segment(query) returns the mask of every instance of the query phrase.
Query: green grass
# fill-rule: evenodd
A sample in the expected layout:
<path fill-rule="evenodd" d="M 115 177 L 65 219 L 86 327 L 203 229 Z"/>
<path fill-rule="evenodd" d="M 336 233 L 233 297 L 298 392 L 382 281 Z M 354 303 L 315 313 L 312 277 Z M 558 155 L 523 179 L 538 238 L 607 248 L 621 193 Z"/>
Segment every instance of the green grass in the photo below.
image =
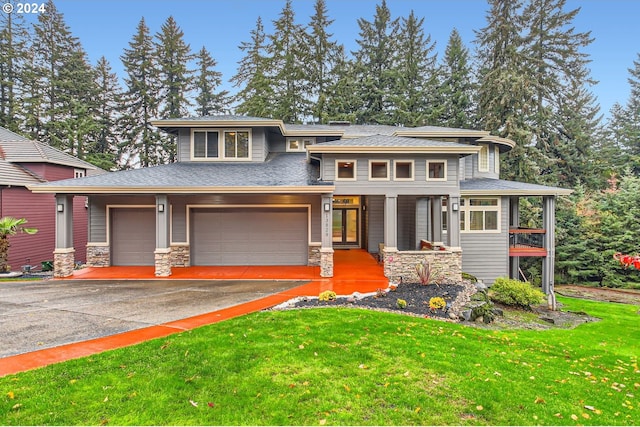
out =
<path fill-rule="evenodd" d="M 394 314 L 352 309 L 323 309 L 257 313 L 157 340 L 0 379 L 0 425 L 164 425 L 168 424 L 191 425 L 447 425 L 640 425 L 640 372 L 638 366 L 640 335 L 638 307 L 562 298 L 568 309 L 585 311 L 604 320 L 571 329 L 494 331 Z"/>

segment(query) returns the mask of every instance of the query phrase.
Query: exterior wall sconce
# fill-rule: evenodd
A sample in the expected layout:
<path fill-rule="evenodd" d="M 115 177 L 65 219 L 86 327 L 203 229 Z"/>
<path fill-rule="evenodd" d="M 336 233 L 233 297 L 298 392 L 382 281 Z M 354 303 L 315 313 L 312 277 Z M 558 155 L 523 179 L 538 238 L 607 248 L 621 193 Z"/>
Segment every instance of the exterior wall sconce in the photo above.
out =
<path fill-rule="evenodd" d="M 324 206 L 324 210 L 325 212 L 329 212 L 331 209 L 331 205 L 329 203 L 325 203 Z"/>
<path fill-rule="evenodd" d="M 458 211 L 459 209 L 459 204 L 454 202 L 453 204 L 452 202 L 452 210 L 454 211 Z"/>
<path fill-rule="evenodd" d="M 165 205 L 163 204 L 158 204 L 158 212 L 164 212 L 165 210 Z"/>
<path fill-rule="evenodd" d="M 64 212 L 64 204 L 57 204 L 57 212 Z"/>

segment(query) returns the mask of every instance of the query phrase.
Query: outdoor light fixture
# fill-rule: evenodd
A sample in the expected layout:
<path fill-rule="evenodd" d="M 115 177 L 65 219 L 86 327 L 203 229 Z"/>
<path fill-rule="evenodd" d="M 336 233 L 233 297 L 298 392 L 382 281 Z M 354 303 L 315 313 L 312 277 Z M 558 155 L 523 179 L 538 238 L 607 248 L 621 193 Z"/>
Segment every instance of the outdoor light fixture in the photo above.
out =
<path fill-rule="evenodd" d="M 454 211 L 458 211 L 459 207 L 458 203 L 454 202 L 453 204 L 452 202 L 452 210 Z"/>
<path fill-rule="evenodd" d="M 324 210 L 325 212 L 329 212 L 331 209 L 331 205 L 329 203 L 325 203 L 324 206 Z"/>
<path fill-rule="evenodd" d="M 165 205 L 163 204 L 158 204 L 158 212 L 164 212 L 165 208 Z"/>
<path fill-rule="evenodd" d="M 64 204 L 57 204 L 57 212 L 64 212 Z"/>

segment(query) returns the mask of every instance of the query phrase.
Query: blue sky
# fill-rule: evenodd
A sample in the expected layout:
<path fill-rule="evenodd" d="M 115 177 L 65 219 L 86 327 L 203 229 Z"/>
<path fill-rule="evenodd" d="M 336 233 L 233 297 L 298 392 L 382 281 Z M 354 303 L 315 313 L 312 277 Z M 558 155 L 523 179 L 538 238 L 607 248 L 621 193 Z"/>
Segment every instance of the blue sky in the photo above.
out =
<path fill-rule="evenodd" d="M 273 20 L 277 18 L 286 0 L 54 0 L 57 8 L 62 13 L 74 36 L 79 37 L 93 64 L 104 55 L 118 74 L 122 75 L 120 56 L 134 34 L 138 23 L 143 15 L 152 33 L 156 33 L 169 15 L 173 16 L 185 34 L 185 38 L 195 53 L 204 45 L 218 62 L 218 71 L 222 72 L 226 88 L 233 90 L 227 82 L 235 73 L 242 54 L 238 47 L 242 41 L 247 41 L 258 17 L 262 18 L 267 33 L 271 32 Z M 580 12 L 574 22 L 576 31 L 590 31 L 595 40 L 585 51 L 590 54 L 592 77 L 600 82 L 592 88 L 606 116 L 614 102 L 625 104 L 629 96 L 628 71 L 640 52 L 640 26 L 637 22 L 640 15 L 640 0 L 567 0 L 567 10 L 581 7 Z M 407 16 L 412 9 L 418 17 L 425 17 L 425 32 L 436 41 L 440 59 L 453 27 L 459 31 L 465 44 L 470 46 L 474 38 L 474 31 L 486 26 L 487 3 L 483 0 L 386 0 L 393 17 Z M 372 20 L 379 0 L 326 0 L 330 17 L 335 20 L 331 28 L 337 40 L 350 50 L 355 50 L 358 33 L 357 17 Z M 292 0 L 298 23 L 306 24 L 313 13 L 314 0 Z"/>

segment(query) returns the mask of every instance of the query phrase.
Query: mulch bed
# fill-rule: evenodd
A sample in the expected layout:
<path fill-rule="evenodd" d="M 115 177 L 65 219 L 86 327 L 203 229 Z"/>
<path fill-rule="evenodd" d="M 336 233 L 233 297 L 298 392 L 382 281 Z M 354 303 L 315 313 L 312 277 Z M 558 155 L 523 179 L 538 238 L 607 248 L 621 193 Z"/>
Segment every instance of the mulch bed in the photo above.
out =
<path fill-rule="evenodd" d="M 316 297 L 308 297 L 295 300 L 280 308 L 305 308 L 328 307 L 346 307 L 363 308 L 394 312 L 423 317 L 450 319 L 449 309 L 455 300 L 465 289 L 463 285 L 430 285 L 426 286 L 415 283 L 402 283 L 395 291 L 379 292 L 372 294 L 357 295 L 345 297 L 341 296 L 332 301 L 321 301 Z M 430 310 L 429 301 L 432 297 L 442 297 L 447 303 L 447 307 L 443 309 Z M 407 304 L 404 309 L 400 309 L 397 304 L 398 299 L 405 300 Z"/>

